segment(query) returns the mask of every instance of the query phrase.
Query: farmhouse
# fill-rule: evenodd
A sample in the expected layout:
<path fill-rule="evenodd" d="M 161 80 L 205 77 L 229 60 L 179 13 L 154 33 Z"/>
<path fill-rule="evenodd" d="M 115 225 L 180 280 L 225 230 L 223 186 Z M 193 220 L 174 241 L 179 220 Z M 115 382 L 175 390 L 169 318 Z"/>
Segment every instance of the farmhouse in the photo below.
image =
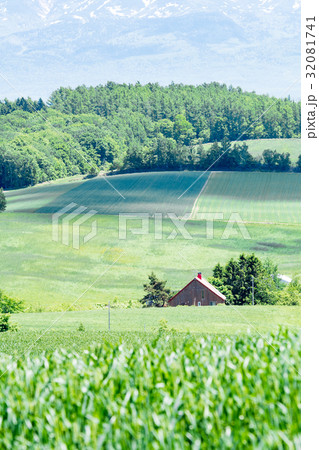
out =
<path fill-rule="evenodd" d="M 292 281 L 292 280 L 289 276 L 280 274 L 278 274 L 277 277 L 282 283 L 286 284 L 290 284 Z"/>
<path fill-rule="evenodd" d="M 168 301 L 168 305 L 171 306 L 185 305 L 192 306 L 214 306 L 220 303 L 225 303 L 226 297 L 220 292 L 212 285 L 206 280 L 202 276 L 199 272 L 197 276 L 175 295 Z"/>

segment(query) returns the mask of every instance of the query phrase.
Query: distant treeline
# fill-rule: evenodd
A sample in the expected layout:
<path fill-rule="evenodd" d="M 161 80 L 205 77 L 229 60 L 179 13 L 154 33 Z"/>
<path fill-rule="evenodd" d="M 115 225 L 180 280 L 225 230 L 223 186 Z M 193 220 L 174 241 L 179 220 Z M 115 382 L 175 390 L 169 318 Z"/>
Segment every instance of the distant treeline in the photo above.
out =
<path fill-rule="evenodd" d="M 287 99 L 278 99 L 264 95 L 244 92 L 240 89 L 216 83 L 190 86 L 172 84 L 165 88 L 157 84 L 135 85 L 117 84 L 111 82 L 104 86 L 86 88 L 82 86 L 75 89 L 61 88 L 54 92 L 46 104 L 41 100 L 21 99 L 11 102 L 7 100 L 0 102 L 0 186 L 6 189 L 23 187 L 44 181 L 80 173 L 96 172 L 100 169 L 109 170 L 139 170 L 206 169 L 215 162 L 211 169 L 236 170 L 300 170 L 300 159 L 294 168 L 288 155 L 266 150 L 260 159 L 252 157 L 243 141 L 231 146 L 229 141 L 268 138 L 295 138 L 300 136 L 300 104 Z M 209 148 L 204 148 L 203 143 L 216 142 Z"/>
<path fill-rule="evenodd" d="M 125 167 L 130 169 L 139 170 L 153 170 L 157 169 L 166 170 L 181 170 L 185 169 L 192 170 L 216 170 L 249 171 L 256 170 L 285 172 L 290 171 L 301 172 L 301 157 L 299 156 L 296 164 L 292 164 L 289 153 L 280 153 L 275 150 L 265 149 L 260 157 L 253 157 L 248 150 L 248 146 L 245 142 L 232 144 L 227 138 L 224 138 L 221 143 L 215 142 L 207 150 L 201 143 L 198 146 L 180 147 L 172 142 L 169 147 L 165 141 L 157 140 L 154 146 L 143 151 L 128 152 L 125 158 Z"/>

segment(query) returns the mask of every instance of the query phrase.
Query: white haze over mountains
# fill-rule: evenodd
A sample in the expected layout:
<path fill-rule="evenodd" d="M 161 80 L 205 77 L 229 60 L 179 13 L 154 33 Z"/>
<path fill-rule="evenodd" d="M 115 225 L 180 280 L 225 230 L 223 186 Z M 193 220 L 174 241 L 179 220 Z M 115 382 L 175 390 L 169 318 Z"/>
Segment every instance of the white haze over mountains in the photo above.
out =
<path fill-rule="evenodd" d="M 300 97 L 300 43 L 300 0 L 131 0 L 0 0 L 0 42 L 1 64 L 0 72 L 14 87 L 12 87 L 0 77 L 0 98 L 15 98 L 20 95 L 47 98 L 52 91 L 60 86 L 94 85 L 103 84 L 110 80 L 120 82 L 157 82 L 168 85 L 171 81 L 195 84 L 216 81 L 270 95 Z"/>

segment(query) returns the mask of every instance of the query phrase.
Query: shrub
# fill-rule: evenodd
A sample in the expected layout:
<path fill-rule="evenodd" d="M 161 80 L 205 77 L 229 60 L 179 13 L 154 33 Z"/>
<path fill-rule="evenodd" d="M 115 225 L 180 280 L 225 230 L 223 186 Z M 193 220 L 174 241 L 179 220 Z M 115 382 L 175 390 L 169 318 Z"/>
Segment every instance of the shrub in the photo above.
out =
<path fill-rule="evenodd" d="M 91 166 L 89 170 L 87 178 L 92 178 L 96 177 L 99 173 L 99 169 L 95 166 Z"/>
<path fill-rule="evenodd" d="M 280 305 L 291 306 L 300 306 L 301 304 L 301 286 L 300 281 L 298 277 L 295 277 L 290 284 L 283 289 L 279 294 L 278 304 Z"/>
<path fill-rule="evenodd" d="M 171 327 L 168 326 L 168 321 L 165 319 L 161 319 L 159 322 L 159 326 L 157 330 L 160 336 L 161 335 L 167 333 L 176 333 L 177 330 L 175 328 Z"/>
<path fill-rule="evenodd" d="M 8 314 L 0 314 L 0 332 L 4 332 L 8 331 L 10 327 L 9 322 L 10 315 Z"/>
<path fill-rule="evenodd" d="M 7 314 L 20 312 L 24 310 L 24 305 L 23 301 L 8 297 L 0 290 L 0 313 Z"/>
<path fill-rule="evenodd" d="M 81 332 L 85 332 L 85 328 L 82 322 L 81 322 L 77 330 L 77 331 Z"/>
<path fill-rule="evenodd" d="M 10 318 L 10 314 L 0 314 L 0 333 L 2 332 L 13 331 L 17 331 L 18 329 L 18 328 L 17 324 L 10 324 L 9 322 Z"/>

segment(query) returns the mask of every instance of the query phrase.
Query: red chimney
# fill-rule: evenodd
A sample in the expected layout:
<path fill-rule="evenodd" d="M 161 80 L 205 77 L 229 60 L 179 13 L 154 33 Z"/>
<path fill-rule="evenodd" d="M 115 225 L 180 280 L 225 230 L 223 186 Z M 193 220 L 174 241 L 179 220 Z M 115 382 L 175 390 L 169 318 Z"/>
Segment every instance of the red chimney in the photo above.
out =
<path fill-rule="evenodd" d="M 201 279 L 202 279 L 202 275 L 200 271 L 198 274 L 198 278 Z"/>

